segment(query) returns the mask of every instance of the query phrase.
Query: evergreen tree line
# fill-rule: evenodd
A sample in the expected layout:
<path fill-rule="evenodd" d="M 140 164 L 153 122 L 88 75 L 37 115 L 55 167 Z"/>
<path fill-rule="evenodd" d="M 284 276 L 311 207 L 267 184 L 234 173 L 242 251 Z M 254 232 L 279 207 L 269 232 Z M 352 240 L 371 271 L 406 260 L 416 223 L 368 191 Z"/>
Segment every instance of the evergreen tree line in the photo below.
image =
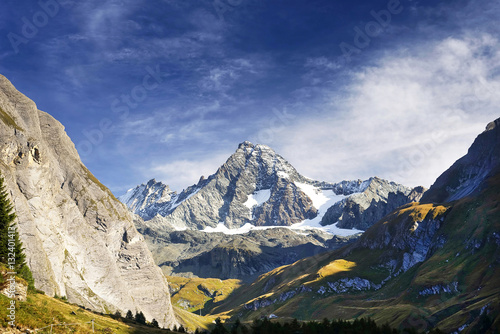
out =
<path fill-rule="evenodd" d="M 16 272 L 18 276 L 26 280 L 31 291 L 34 290 L 34 281 L 30 270 L 26 263 L 26 259 L 23 246 L 20 240 L 19 235 L 15 221 L 17 217 L 15 213 L 6 188 L 4 184 L 4 179 L 0 173 L 0 263 L 4 265 L 9 272 Z"/>
<path fill-rule="evenodd" d="M 331 320 L 325 319 L 321 322 L 312 321 L 306 322 L 299 322 L 296 318 L 291 322 L 282 323 L 265 318 L 256 320 L 249 326 L 244 325 L 237 319 L 235 323 L 229 326 L 224 325 L 219 317 L 214 327 L 210 333 L 213 334 L 361 334 L 416 334 L 419 332 L 414 329 L 408 329 L 400 330 L 390 327 L 387 323 L 379 327 L 372 319 L 368 318 L 357 319 L 353 321 L 337 320 Z M 427 333 L 432 334 L 438 334 L 443 333 L 438 329 L 434 329 Z M 197 330 L 195 334 L 201 333 Z"/>
<path fill-rule="evenodd" d="M 142 311 L 138 312 L 135 313 L 135 317 L 131 310 L 128 310 L 125 316 L 125 318 L 124 319 L 119 311 L 117 311 L 113 316 L 113 318 L 127 322 L 134 322 L 138 324 L 144 325 L 152 327 L 159 328 L 159 324 L 156 319 L 152 319 L 150 323 L 146 321 L 146 319 Z"/>

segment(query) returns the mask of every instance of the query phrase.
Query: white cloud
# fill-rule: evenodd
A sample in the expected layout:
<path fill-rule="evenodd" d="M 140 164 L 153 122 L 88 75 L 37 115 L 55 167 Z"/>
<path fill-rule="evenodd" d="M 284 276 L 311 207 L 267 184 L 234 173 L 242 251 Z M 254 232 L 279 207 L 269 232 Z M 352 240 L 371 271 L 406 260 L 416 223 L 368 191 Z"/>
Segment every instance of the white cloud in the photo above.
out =
<path fill-rule="evenodd" d="M 330 103 L 320 105 L 324 112 L 314 117 L 303 116 L 290 127 L 277 133 L 274 142 L 269 143 L 293 163 L 299 171 L 311 177 L 335 181 L 353 178 L 365 178 L 375 175 L 410 185 L 423 185 L 429 187 L 437 177 L 457 159 L 464 155 L 474 139 L 484 128 L 487 123 L 499 116 L 500 97 L 496 92 L 500 91 L 500 44 L 497 38 L 487 34 L 479 35 L 475 34 L 456 38 L 450 38 L 437 42 L 418 43 L 409 49 L 396 50 L 378 60 L 374 66 L 364 68 L 354 73 L 346 89 L 347 94 L 340 95 L 336 86 L 324 94 L 330 94 Z"/>

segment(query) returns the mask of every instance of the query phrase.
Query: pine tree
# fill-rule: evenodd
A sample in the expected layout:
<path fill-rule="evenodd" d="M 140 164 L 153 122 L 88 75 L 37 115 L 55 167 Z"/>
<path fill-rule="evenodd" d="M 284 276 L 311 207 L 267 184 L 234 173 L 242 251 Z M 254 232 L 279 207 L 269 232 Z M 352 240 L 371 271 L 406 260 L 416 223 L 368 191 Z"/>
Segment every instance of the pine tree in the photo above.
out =
<path fill-rule="evenodd" d="M 133 320 L 134 316 L 133 318 L 133 314 L 131 310 L 128 310 L 126 314 L 126 319 L 131 320 Z"/>
<path fill-rule="evenodd" d="M 8 255 L 9 251 L 8 247 L 9 239 L 9 227 L 11 227 L 17 215 L 13 211 L 13 206 L 8 198 L 8 194 L 4 185 L 4 179 L 0 174 L 0 262 L 6 265 L 8 264 Z"/>
<path fill-rule="evenodd" d="M 16 215 L 4 184 L 4 179 L 0 174 L 0 262 L 7 265 L 8 269 L 17 273 L 17 274 L 28 282 L 28 286 L 30 290 L 34 290 L 34 281 L 30 270 L 26 263 L 26 257 L 24 253 L 24 249 L 19 237 L 19 233 L 15 224 Z M 9 258 L 9 253 L 15 255 Z"/>
<path fill-rule="evenodd" d="M 158 328 L 159 328 L 159 324 L 156 319 L 153 319 L 151 323 L 152 326 Z"/>
<path fill-rule="evenodd" d="M 146 319 L 142 311 L 140 312 L 136 312 L 135 319 L 136 322 L 140 324 L 146 324 Z"/>

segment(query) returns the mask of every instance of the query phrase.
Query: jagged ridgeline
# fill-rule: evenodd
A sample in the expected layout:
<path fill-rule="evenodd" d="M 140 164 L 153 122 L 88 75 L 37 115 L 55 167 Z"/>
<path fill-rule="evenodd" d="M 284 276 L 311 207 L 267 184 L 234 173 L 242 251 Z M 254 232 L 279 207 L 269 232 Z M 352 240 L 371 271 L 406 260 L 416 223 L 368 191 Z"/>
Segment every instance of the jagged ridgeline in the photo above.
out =
<path fill-rule="evenodd" d="M 215 173 L 179 193 L 173 191 L 166 185 L 153 179 L 130 190 L 120 198 L 131 210 L 141 216 L 146 222 L 137 221 L 137 228 L 144 234 L 155 259 L 167 275 L 175 275 L 243 279 L 250 283 L 259 275 L 280 266 L 292 263 L 302 258 L 340 247 L 354 240 L 356 235 L 399 206 L 419 199 L 424 191 L 423 187 L 411 188 L 374 177 L 364 181 L 358 180 L 333 183 L 313 180 L 302 175 L 287 161 L 268 146 L 247 142 L 240 143 L 237 149 Z"/>
<path fill-rule="evenodd" d="M 61 124 L 47 113 L 38 110 L 34 102 L 22 94 L 4 77 L 0 75 L 0 171 L 5 178 L 5 182 L 19 220 L 18 226 L 20 238 L 25 247 L 26 261 L 32 271 L 36 287 L 51 296 L 65 296 L 69 301 L 100 312 L 112 313 L 119 309 L 123 315 L 129 310 L 143 312 L 148 321 L 156 319 L 161 326 L 170 327 L 176 323 L 169 296 L 168 284 L 161 271 L 155 264 L 143 238 L 137 231 L 133 222 L 133 215 L 91 173 L 82 163 L 74 146 Z"/>

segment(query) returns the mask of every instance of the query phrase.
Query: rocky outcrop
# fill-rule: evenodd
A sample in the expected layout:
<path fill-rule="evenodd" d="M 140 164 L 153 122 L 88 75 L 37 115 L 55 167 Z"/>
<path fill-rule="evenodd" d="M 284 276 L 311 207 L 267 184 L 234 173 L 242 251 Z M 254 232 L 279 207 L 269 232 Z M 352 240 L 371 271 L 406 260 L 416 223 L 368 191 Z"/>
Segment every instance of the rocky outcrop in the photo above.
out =
<path fill-rule="evenodd" d="M 421 201 L 425 203 L 440 203 L 453 201 L 476 194 L 485 187 L 485 180 L 496 173 L 500 172 L 500 118 L 487 125 L 486 130 L 477 137 L 465 156 L 456 161 L 453 165 L 440 176 L 422 198 Z"/>
<path fill-rule="evenodd" d="M 393 213 L 385 217 L 370 229 L 370 233 L 361 237 L 352 248 L 382 249 L 392 261 L 391 266 L 395 275 L 405 272 L 416 264 L 424 261 L 438 248 L 442 246 L 445 240 L 436 236 L 445 218 L 447 211 L 447 207 L 441 206 L 420 205 L 413 203 L 399 209 Z"/>
<path fill-rule="evenodd" d="M 28 284 L 26 281 L 16 276 L 12 272 L 8 271 L 3 265 L 0 269 L 1 280 L 0 287 L 0 293 L 9 298 L 14 300 L 23 301 L 27 301 Z"/>
<path fill-rule="evenodd" d="M 33 273 L 36 287 L 49 295 L 66 296 L 69 301 L 103 313 L 119 310 L 123 313 L 129 310 L 143 312 L 148 320 L 156 319 L 162 326 L 169 326 L 176 323 L 169 297 L 168 285 L 160 269 L 156 266 L 143 238 L 137 231 L 133 222 L 133 215 L 91 173 L 82 163 L 74 146 L 61 124 L 48 114 L 37 109 L 35 103 L 17 91 L 5 77 L 0 76 L 0 170 L 5 179 L 17 213 L 19 233 L 26 249 L 27 262 Z"/>
<path fill-rule="evenodd" d="M 439 284 L 424 288 L 417 293 L 421 296 L 436 295 L 437 295 L 445 293 L 450 294 L 457 293 L 459 292 L 458 287 L 458 282 L 454 281 L 456 282 L 454 282 L 450 284 Z"/>
<path fill-rule="evenodd" d="M 123 203 L 135 213 L 140 215 L 144 219 L 149 220 L 155 217 L 162 209 L 164 203 L 174 202 L 174 199 L 177 198 L 177 193 L 173 191 L 166 185 L 153 179 L 146 183 L 129 190 L 124 196 L 119 197 L 119 200 Z"/>
<path fill-rule="evenodd" d="M 333 224 L 338 222 L 337 227 L 344 228 L 365 230 L 383 217 L 401 206 L 410 202 L 418 202 L 425 190 L 423 187 L 410 188 L 375 177 L 368 180 L 368 185 L 362 192 L 354 194 L 336 203 L 328 209 L 322 219 L 321 225 L 326 225 Z"/>

